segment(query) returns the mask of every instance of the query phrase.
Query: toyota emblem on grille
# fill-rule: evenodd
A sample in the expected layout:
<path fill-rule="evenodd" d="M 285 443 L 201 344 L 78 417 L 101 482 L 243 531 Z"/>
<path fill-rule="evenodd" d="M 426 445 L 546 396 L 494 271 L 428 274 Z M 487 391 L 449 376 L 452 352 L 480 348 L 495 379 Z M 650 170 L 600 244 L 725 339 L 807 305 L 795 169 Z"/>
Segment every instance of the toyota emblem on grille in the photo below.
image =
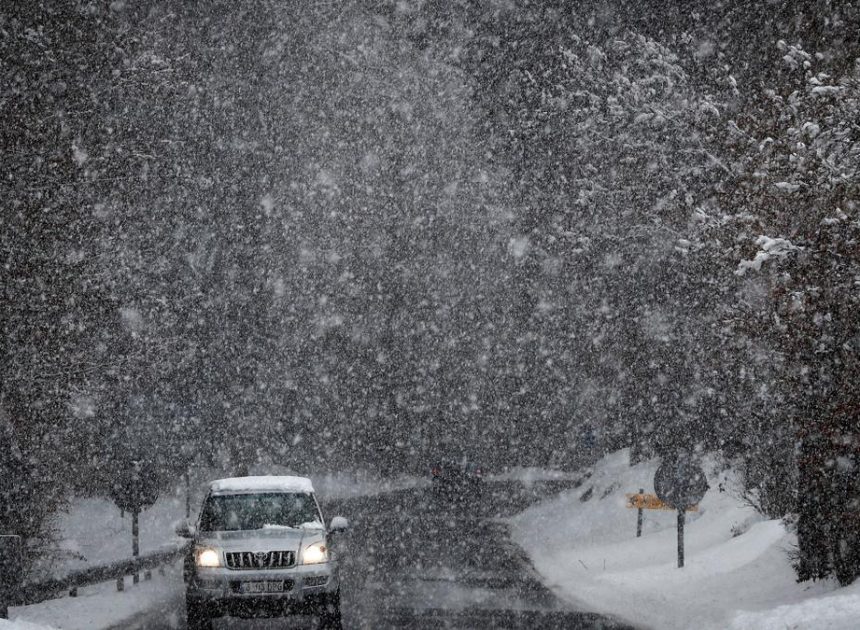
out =
<path fill-rule="evenodd" d="M 258 565 L 264 565 L 268 554 L 267 552 L 256 552 L 255 555 Z"/>

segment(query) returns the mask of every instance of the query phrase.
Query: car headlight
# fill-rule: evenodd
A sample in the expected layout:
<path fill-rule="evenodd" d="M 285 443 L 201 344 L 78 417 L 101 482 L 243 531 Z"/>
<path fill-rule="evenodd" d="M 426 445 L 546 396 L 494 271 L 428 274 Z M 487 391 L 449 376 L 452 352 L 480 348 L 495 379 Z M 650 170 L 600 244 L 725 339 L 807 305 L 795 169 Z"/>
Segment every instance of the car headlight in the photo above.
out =
<path fill-rule="evenodd" d="M 324 542 L 321 541 L 310 545 L 305 548 L 302 553 L 302 564 L 317 564 L 327 562 L 329 558 L 328 550 Z"/>
<path fill-rule="evenodd" d="M 217 550 L 209 548 L 205 548 L 203 549 L 199 549 L 196 554 L 196 563 L 198 567 L 215 568 L 221 566 L 221 559 L 220 554 Z"/>

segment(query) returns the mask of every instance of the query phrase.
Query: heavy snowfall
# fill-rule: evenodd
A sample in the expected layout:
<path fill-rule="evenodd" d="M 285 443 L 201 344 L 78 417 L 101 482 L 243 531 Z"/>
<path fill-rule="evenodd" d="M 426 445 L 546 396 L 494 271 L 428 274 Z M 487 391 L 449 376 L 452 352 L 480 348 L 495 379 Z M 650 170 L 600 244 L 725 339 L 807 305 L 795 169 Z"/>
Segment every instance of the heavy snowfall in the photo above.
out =
<path fill-rule="evenodd" d="M 8 0 L 0 10 L 0 630 L 279 628 L 443 628 L 848 629 L 860 626 L 860 295 L 860 3 L 853 0 L 211 0 Z"/>

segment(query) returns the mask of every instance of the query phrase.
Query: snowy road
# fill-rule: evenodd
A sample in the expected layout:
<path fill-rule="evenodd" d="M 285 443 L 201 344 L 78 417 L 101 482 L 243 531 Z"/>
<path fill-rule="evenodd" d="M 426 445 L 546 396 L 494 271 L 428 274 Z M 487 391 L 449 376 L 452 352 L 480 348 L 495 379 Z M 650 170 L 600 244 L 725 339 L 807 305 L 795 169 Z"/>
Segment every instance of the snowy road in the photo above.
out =
<path fill-rule="evenodd" d="M 550 486 L 539 483 L 528 489 L 518 482 L 488 482 L 482 499 L 459 503 L 437 497 L 428 489 L 412 489 L 369 497 L 332 501 L 323 507 L 328 515 L 343 514 L 352 522 L 342 569 L 344 626 L 350 628 L 524 628 L 534 629 L 621 628 L 626 626 L 595 614 L 572 610 L 541 585 L 533 574 L 522 552 L 510 542 L 505 525 L 497 519 L 518 512 L 548 491 Z M 178 593 L 173 606 L 141 616 L 135 624 L 124 624 L 124 628 L 155 629 L 183 627 L 183 599 Z M 215 628 L 248 629 L 311 627 L 307 620 L 278 620 L 221 620 Z"/>

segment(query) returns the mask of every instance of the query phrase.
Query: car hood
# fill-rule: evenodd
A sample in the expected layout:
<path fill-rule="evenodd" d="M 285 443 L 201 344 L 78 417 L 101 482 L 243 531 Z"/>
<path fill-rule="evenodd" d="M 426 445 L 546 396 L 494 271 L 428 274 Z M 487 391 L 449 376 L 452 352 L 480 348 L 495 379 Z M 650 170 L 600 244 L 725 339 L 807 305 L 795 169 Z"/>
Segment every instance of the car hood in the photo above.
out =
<path fill-rule="evenodd" d="M 206 532 L 198 537 L 197 545 L 217 547 L 225 551 L 287 551 L 291 550 L 297 551 L 302 544 L 306 545 L 325 539 L 325 532 L 321 529 L 304 529 L 274 528 L 242 531 Z"/>

